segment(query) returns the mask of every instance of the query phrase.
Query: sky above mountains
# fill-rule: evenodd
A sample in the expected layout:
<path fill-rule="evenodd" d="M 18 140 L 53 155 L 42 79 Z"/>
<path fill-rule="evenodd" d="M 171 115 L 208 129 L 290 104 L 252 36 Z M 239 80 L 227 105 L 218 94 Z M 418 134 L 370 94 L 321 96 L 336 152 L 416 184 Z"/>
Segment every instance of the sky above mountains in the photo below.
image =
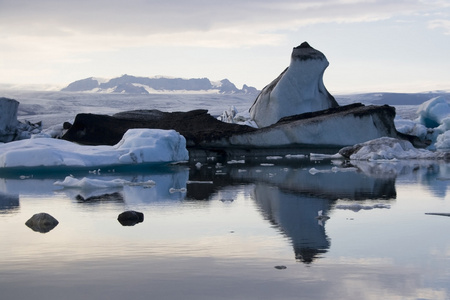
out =
<path fill-rule="evenodd" d="M 187 78 L 207 77 L 212 80 L 227 78 L 240 87 L 245 84 L 261 89 L 279 75 L 289 64 L 292 48 L 305 41 L 325 54 L 330 63 L 324 75 L 324 84 L 331 93 L 392 91 L 415 92 L 450 88 L 450 2 L 445 0 L 365 0 L 319 0 L 309 1 L 287 0 L 277 1 L 261 0 L 231 1 L 177 0 L 156 1 L 152 0 L 67 0 L 0 0 L 0 83 L 23 84 L 53 84 L 62 87 L 76 80 L 93 76 L 111 78 L 126 74 L 137 76 L 151 76 L 162 75 Z"/>

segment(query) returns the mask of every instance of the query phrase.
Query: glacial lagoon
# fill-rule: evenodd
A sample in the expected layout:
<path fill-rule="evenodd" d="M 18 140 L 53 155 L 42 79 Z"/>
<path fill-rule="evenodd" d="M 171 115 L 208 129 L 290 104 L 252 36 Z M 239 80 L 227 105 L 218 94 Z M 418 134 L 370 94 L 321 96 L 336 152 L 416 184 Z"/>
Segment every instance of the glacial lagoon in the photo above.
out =
<path fill-rule="evenodd" d="M 427 213 L 450 213 L 448 186 L 450 179 L 450 164 L 442 161 L 345 162 L 328 159 L 317 160 L 309 156 L 310 152 L 296 153 L 291 150 L 281 153 L 237 154 L 233 157 L 214 157 L 193 154 L 189 163 L 160 168 L 81 170 L 60 170 L 45 173 L 36 171 L 0 173 L 0 234 L 3 246 L 0 250 L 0 288 L 3 299 L 349 299 L 448 299 L 450 295 L 450 241 L 448 237 L 450 218 L 444 215 L 431 215 Z M 102 189 L 65 188 L 54 184 L 70 174 L 76 178 L 111 180 L 119 178 L 136 183 L 114 188 Z M 46 234 L 34 231 L 24 224 L 32 215 L 40 212 L 49 213 L 60 222 Z M 144 213 L 144 221 L 133 226 L 121 226 L 116 217 L 125 210 L 134 210 Z M 318 220 L 319 210 L 330 219 Z M 153 181 L 154 185 L 141 184 Z"/>

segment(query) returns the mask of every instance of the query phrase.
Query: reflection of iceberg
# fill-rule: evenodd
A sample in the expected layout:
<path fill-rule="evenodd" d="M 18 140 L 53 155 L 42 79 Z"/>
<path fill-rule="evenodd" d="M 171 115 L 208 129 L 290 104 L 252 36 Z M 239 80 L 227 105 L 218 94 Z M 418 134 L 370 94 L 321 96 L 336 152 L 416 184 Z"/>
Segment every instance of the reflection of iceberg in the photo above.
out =
<path fill-rule="evenodd" d="M 450 179 L 450 168 L 449 164 L 441 160 L 399 160 L 378 162 L 376 161 L 362 161 L 352 160 L 350 163 L 357 168 L 364 174 L 368 176 L 384 178 L 388 176 L 395 178 L 396 183 L 415 184 L 419 183 L 428 189 L 432 193 L 438 197 L 445 198 L 448 187 L 448 182 Z"/>
<path fill-rule="evenodd" d="M 18 210 L 20 205 L 19 202 L 19 197 L 20 196 L 16 195 L 7 194 L 0 192 L 0 214 L 5 213 L 10 213 Z"/>
<path fill-rule="evenodd" d="M 280 228 L 280 230 L 288 236 L 292 241 L 295 253 L 295 257 L 305 263 L 310 263 L 322 253 L 326 253 L 330 246 L 330 243 L 326 235 L 324 227 L 320 225 L 317 219 L 318 211 L 322 210 L 325 215 L 329 207 L 329 201 L 324 199 L 306 197 L 296 194 L 285 193 L 278 188 L 260 184 L 256 184 L 253 195 L 254 199 L 261 209 L 265 217 Z"/>
<path fill-rule="evenodd" d="M 137 173 L 105 173 L 105 175 L 95 175 L 89 174 L 89 177 L 79 177 L 79 179 L 83 179 L 88 182 L 91 180 L 95 183 L 102 179 L 105 183 L 105 188 L 94 188 L 73 187 L 69 188 L 56 185 L 54 183 L 62 178 L 48 179 L 44 179 L 31 178 L 23 180 L 15 179 L 0 179 L 0 193 L 11 194 L 15 193 L 20 195 L 27 194 L 31 194 L 35 196 L 52 195 L 56 192 L 64 192 L 69 198 L 84 202 L 91 200 L 96 201 L 108 200 L 114 202 L 141 203 L 147 203 L 155 201 L 178 200 L 184 198 L 184 193 L 170 193 L 170 189 L 174 189 L 179 190 L 186 189 L 189 173 L 188 168 L 175 168 L 175 167 L 162 172 L 156 173 L 150 169 L 145 172 L 141 170 Z M 117 183 L 118 179 L 125 184 L 120 185 L 107 183 Z"/>
<path fill-rule="evenodd" d="M 375 199 L 391 199 L 396 197 L 395 184 L 395 177 L 368 176 L 360 172 L 355 171 L 349 172 L 318 172 L 312 175 L 308 169 L 295 169 L 291 168 L 281 169 L 278 165 L 273 167 L 255 168 L 256 167 L 248 168 L 246 172 L 240 172 L 236 169 L 231 170 L 232 177 L 236 179 L 261 182 L 277 186 L 281 189 L 315 197 L 319 197 L 334 200 L 344 198 L 356 200 Z M 314 165 L 318 168 L 323 170 L 325 168 Z M 332 169 L 328 164 L 326 170 Z"/>
<path fill-rule="evenodd" d="M 117 203 L 123 203 L 124 201 L 122 194 L 119 192 L 111 192 L 109 193 L 102 194 L 100 195 L 96 195 L 88 197 L 83 197 L 83 195 L 79 194 L 74 198 L 78 201 L 78 202 L 83 203 L 95 204 L 108 202 L 109 204 L 110 202 Z"/>

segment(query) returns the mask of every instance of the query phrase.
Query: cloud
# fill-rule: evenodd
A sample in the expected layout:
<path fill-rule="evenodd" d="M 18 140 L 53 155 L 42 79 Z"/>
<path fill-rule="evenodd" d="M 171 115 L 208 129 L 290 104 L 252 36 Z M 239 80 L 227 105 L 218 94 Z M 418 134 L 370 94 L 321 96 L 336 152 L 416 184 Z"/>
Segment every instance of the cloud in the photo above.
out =
<path fill-rule="evenodd" d="M 3 0 L 0 12 L 0 28 L 3 36 L 7 30 L 10 34 L 30 36 L 53 36 L 67 39 L 74 35 L 115 36 L 130 36 L 143 37 L 167 35 L 171 37 L 175 34 L 196 33 L 200 36 L 209 32 L 238 32 L 258 35 L 276 32 L 282 30 L 289 30 L 311 24 L 337 22 L 366 22 L 386 19 L 398 14 L 410 14 L 426 9 L 430 10 L 430 5 L 418 0 L 411 1 L 393 1 L 331 0 L 309 1 L 287 0 L 278 1 L 268 0 L 232 0 L 226 1 L 208 0 L 173 0 L 159 1 L 131 0 L 127 1 L 117 0 L 82 0 L 70 1 L 48 0 Z"/>
<path fill-rule="evenodd" d="M 438 20 L 434 20 L 429 22 L 429 28 L 431 29 L 435 29 L 439 28 L 444 30 L 444 34 L 449 35 L 450 35 L 450 20 L 446 19 L 440 19 Z"/>

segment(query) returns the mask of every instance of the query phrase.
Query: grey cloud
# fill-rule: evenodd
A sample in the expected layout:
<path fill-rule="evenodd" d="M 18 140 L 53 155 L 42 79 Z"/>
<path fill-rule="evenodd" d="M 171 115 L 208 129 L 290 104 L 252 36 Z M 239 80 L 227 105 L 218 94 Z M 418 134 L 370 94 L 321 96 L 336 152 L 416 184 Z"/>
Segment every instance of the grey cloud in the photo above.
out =
<path fill-rule="evenodd" d="M 423 9 L 429 10 L 435 8 L 418 0 L 410 1 L 354 1 L 332 0 L 310 1 L 287 0 L 281 1 L 266 0 L 262 1 L 252 0 L 244 1 L 240 0 L 218 1 L 192 0 L 194 1 L 176 0 L 157 1 L 133 0 L 126 1 L 118 0 L 74 0 L 70 1 L 50 0 L 0 0 L 0 31 L 25 35 L 68 35 L 76 33 L 87 34 L 135 35 L 140 36 L 188 31 L 205 31 L 223 28 L 255 28 L 265 31 L 287 29 L 291 26 L 299 26 L 310 23 L 339 22 L 355 22 L 388 18 L 394 14 L 402 14 L 413 13 Z"/>

